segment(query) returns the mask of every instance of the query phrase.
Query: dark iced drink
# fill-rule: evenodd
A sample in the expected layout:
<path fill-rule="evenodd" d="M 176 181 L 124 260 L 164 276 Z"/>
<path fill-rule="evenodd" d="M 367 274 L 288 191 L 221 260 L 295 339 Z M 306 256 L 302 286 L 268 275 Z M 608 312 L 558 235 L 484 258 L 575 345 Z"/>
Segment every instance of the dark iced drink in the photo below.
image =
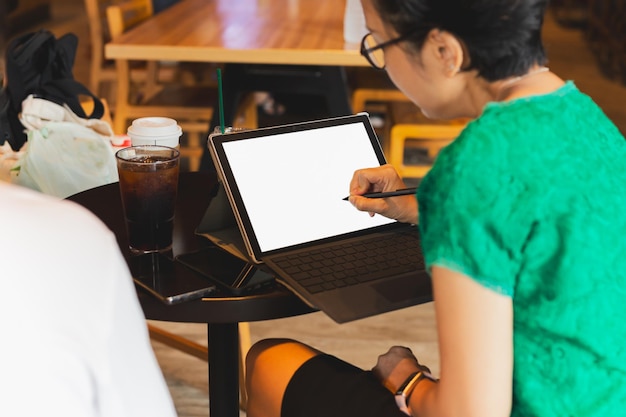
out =
<path fill-rule="evenodd" d="M 116 154 L 118 168 L 120 189 L 126 221 L 130 250 L 134 253 L 163 252 L 171 249 L 174 217 L 174 210 L 177 192 L 179 171 L 179 151 L 173 148 L 158 146 L 137 146 L 120 150 Z"/>

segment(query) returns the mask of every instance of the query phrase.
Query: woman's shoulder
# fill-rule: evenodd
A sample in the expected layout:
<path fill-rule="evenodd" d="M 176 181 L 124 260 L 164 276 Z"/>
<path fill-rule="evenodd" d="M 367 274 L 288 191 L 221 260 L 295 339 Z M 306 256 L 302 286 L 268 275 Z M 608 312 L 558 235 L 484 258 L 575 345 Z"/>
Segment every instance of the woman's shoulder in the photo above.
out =
<path fill-rule="evenodd" d="M 598 136 L 610 137 L 615 147 L 623 147 L 624 139 L 618 129 L 608 118 L 599 106 L 587 95 L 580 91 L 571 80 L 550 94 L 533 95 L 504 102 L 491 102 L 486 105 L 481 116 L 469 123 L 459 137 L 442 155 L 458 164 L 459 160 L 475 164 L 480 163 L 487 168 L 494 169 L 487 164 L 493 163 L 505 169 L 530 163 L 537 158 L 548 157 L 553 152 L 562 152 L 564 142 L 576 143 L 581 147 L 586 142 L 594 142 Z"/>
<path fill-rule="evenodd" d="M 516 132 L 520 135 L 539 128 L 549 132 L 556 126 L 569 123 L 593 125 L 599 123 L 607 125 L 613 124 L 591 97 L 580 90 L 573 81 L 569 80 L 560 87 L 546 94 L 531 94 L 523 97 L 519 97 L 509 101 L 491 102 L 486 104 L 481 115 L 476 121 L 485 128 L 497 128 L 496 131 L 505 129 L 510 133 Z M 517 129 L 520 125 L 524 125 L 524 129 Z"/>

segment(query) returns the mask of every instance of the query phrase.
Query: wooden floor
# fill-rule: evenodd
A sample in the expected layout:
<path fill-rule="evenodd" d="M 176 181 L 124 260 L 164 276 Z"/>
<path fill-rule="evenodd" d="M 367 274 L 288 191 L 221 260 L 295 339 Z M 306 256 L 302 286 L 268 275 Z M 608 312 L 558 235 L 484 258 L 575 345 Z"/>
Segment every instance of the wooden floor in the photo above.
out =
<path fill-rule="evenodd" d="M 254 323 L 250 324 L 252 342 L 267 337 L 289 337 L 299 339 L 346 359 L 364 368 L 371 368 L 375 363 L 377 356 L 386 351 L 390 345 L 403 345 L 411 347 L 422 363 L 429 365 L 434 373 L 438 374 L 438 359 L 436 335 L 432 303 L 342 325 L 337 325 L 320 312 L 294 318 Z M 580 30 L 560 28 L 548 15 L 545 33 L 545 41 L 550 60 L 549 67 L 564 78 L 574 80 L 580 89 L 590 95 L 614 121 L 622 132 L 626 132 L 626 86 L 603 77 L 588 47 Z M 153 346 L 168 383 L 180 417 L 208 416 L 208 401 L 207 364 L 200 360 L 173 350 L 155 342 Z M 43 25 L 59 35 L 71 31 L 79 35 L 80 41 L 78 56 L 74 70 L 76 78 L 87 84 L 89 57 L 89 47 L 85 14 L 81 0 L 53 0 L 53 20 Z M 206 343 L 206 325 L 201 324 L 153 323 L 200 343 Z"/>

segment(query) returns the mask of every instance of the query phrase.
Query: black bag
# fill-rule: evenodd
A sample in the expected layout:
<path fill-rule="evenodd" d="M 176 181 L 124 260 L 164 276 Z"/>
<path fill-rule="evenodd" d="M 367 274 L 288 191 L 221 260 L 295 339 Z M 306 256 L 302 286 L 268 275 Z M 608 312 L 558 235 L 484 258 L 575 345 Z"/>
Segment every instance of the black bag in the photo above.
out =
<path fill-rule="evenodd" d="M 104 107 L 101 101 L 84 86 L 73 78 L 72 69 L 74 63 L 78 41 L 76 35 L 69 33 L 57 39 L 52 33 L 45 29 L 18 37 L 9 43 L 6 53 L 5 67 L 6 75 L 5 86 L 0 93 L 0 146 L 7 140 L 14 151 L 18 151 L 28 139 L 18 118 L 23 100 L 31 94 L 54 102 L 61 105 L 67 104 L 73 112 L 83 118 L 101 118 L 104 113 Z M 86 115 L 80 102 L 80 96 L 90 96 L 94 103 L 92 114 Z"/>

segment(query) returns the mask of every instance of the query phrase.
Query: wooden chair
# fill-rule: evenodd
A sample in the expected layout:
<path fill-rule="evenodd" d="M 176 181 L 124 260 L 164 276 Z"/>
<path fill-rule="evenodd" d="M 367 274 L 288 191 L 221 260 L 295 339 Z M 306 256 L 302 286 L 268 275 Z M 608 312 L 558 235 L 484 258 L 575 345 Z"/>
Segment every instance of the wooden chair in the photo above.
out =
<path fill-rule="evenodd" d="M 351 83 L 352 95 L 351 100 L 353 112 L 356 113 L 367 111 L 376 107 L 383 113 L 385 117 L 381 140 L 382 144 L 386 152 L 388 149 L 387 145 L 390 132 L 390 127 L 393 125 L 391 103 L 411 103 L 409 99 L 399 90 L 393 84 L 385 73 L 371 68 L 358 68 L 352 70 L 348 74 Z"/>
<path fill-rule="evenodd" d="M 89 89 L 95 94 L 107 98 L 113 108 L 115 107 L 115 101 L 112 94 L 117 76 L 114 63 L 104 59 L 104 44 L 111 39 L 110 37 L 106 20 L 106 7 L 119 3 L 123 0 L 84 0 L 85 7 L 87 15 L 89 30 L 91 51 L 90 74 Z M 148 74 L 153 78 L 157 76 L 157 63 L 153 61 L 148 69 L 145 65 L 135 67 L 130 70 L 130 76 L 133 83 L 143 84 L 149 79 Z"/>
<path fill-rule="evenodd" d="M 206 135 L 213 112 L 213 106 L 217 101 L 217 93 L 215 87 L 205 86 L 191 86 L 180 83 L 170 83 L 161 85 L 157 88 L 150 88 L 138 98 L 131 96 L 131 72 L 128 60 L 118 59 L 116 63 L 117 69 L 117 86 L 116 103 L 113 121 L 113 129 L 115 133 L 121 134 L 125 133 L 130 120 L 141 117 L 156 116 L 166 116 L 177 120 L 186 135 L 186 142 L 181 143 L 181 156 L 189 161 L 189 170 L 198 170 L 203 150 L 201 136 Z M 151 17 L 153 13 L 151 0 L 130 0 L 107 7 L 106 12 L 109 32 L 113 40 L 132 27 Z"/>
<path fill-rule="evenodd" d="M 113 96 L 115 83 L 117 76 L 114 62 L 104 59 L 104 45 L 111 39 L 106 18 L 106 7 L 123 3 L 127 0 L 83 0 L 88 20 L 91 50 L 90 77 L 89 87 L 92 92 L 108 99 L 114 109 L 115 101 Z M 210 72 L 208 66 L 195 63 L 156 62 L 152 61 L 147 63 L 137 63 L 130 68 L 131 83 L 139 85 L 148 83 L 148 87 L 155 89 L 160 83 L 181 82 L 186 85 L 211 84 L 206 75 Z"/>
<path fill-rule="evenodd" d="M 426 175 L 438 153 L 441 149 L 451 142 L 458 136 L 465 126 L 465 121 L 461 122 L 453 122 L 450 124 L 396 124 L 391 128 L 389 150 L 389 163 L 392 164 L 403 178 L 421 178 Z M 424 159 L 417 164 L 408 164 L 405 158 L 405 147 L 417 148 L 424 153 Z"/>
<path fill-rule="evenodd" d="M 105 34 L 106 26 L 104 23 L 102 6 L 111 3 L 111 1 L 99 0 L 85 0 L 85 6 L 89 29 L 91 52 L 90 76 L 89 87 L 92 92 L 97 95 L 102 93 L 100 89 L 101 85 L 106 82 L 114 82 L 116 75 L 114 65 L 105 66 L 104 53 Z"/>
<path fill-rule="evenodd" d="M 350 68 L 347 72 L 347 76 L 352 92 L 351 100 L 354 113 L 365 111 L 368 103 L 375 102 L 411 102 L 393 83 L 384 71 L 380 71 L 373 68 Z"/>
<path fill-rule="evenodd" d="M 364 111 L 368 102 L 386 102 L 395 101 L 408 102 L 410 101 L 401 91 L 396 89 L 374 88 L 369 88 L 365 87 L 363 88 L 359 88 L 354 91 L 352 97 L 352 103 L 354 112 L 356 113 Z"/>

